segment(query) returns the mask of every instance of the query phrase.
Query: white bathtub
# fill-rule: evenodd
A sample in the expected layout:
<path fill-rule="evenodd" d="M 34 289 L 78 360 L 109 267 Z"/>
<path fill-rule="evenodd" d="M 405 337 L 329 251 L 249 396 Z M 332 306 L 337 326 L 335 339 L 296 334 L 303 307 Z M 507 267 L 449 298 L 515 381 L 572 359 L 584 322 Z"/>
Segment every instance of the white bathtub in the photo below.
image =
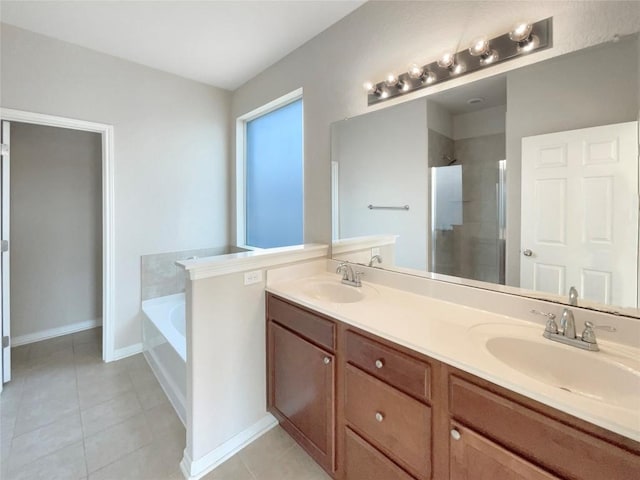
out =
<path fill-rule="evenodd" d="M 185 423 L 186 419 L 186 345 L 185 300 L 184 293 L 151 299 L 142 302 L 142 309 L 145 315 L 143 322 L 143 335 L 144 355 L 181 420 Z"/>

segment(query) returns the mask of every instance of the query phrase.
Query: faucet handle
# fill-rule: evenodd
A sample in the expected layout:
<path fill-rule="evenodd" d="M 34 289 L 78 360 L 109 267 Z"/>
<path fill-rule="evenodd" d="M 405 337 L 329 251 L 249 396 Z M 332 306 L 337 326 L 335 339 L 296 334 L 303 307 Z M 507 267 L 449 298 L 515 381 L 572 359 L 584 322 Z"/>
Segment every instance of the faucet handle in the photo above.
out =
<path fill-rule="evenodd" d="M 555 320 L 556 316 L 554 313 L 538 311 L 539 310 L 532 309 L 530 312 L 535 314 L 544 316 L 548 318 L 545 327 L 545 332 L 553 334 L 558 334 L 558 326 Z"/>
<path fill-rule="evenodd" d="M 354 281 L 356 284 L 356 286 L 361 286 L 361 277 L 365 275 L 365 272 L 361 271 L 355 271 L 354 274 Z"/>
<path fill-rule="evenodd" d="M 593 344 L 597 343 L 596 338 L 596 336 L 593 327 L 594 329 L 594 325 L 593 323 L 589 321 L 585 321 L 585 327 L 581 335 L 581 339 L 585 342 Z"/>

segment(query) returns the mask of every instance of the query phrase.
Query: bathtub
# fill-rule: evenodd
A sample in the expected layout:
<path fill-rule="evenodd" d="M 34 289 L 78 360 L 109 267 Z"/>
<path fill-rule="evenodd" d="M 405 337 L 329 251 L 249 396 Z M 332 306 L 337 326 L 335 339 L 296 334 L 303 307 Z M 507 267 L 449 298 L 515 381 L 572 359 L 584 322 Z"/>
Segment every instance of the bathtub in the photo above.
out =
<path fill-rule="evenodd" d="M 146 359 L 184 425 L 186 421 L 186 348 L 185 295 L 182 293 L 150 299 L 142 302 L 142 309 L 144 314 L 143 325 L 143 350 Z"/>

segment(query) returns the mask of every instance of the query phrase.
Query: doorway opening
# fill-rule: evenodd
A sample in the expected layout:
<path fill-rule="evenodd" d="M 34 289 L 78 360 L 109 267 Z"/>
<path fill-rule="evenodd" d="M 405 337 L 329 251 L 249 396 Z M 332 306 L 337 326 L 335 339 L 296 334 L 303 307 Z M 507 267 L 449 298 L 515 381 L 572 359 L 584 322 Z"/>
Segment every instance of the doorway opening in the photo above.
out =
<path fill-rule="evenodd" d="M 11 349 L 17 346 L 102 326 L 102 359 L 107 362 L 114 359 L 113 320 L 113 126 L 7 109 L 0 109 L 2 125 L 2 273 L 0 277 L 2 290 L 2 381 L 0 385 L 11 380 Z M 21 158 L 15 157 L 12 165 L 12 151 Z"/>

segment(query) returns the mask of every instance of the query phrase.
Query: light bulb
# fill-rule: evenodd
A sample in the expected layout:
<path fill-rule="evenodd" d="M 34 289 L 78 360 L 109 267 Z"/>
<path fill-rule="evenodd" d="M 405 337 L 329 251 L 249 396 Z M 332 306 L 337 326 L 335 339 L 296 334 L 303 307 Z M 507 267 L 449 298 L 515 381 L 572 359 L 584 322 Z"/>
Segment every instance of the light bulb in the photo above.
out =
<path fill-rule="evenodd" d="M 413 79 L 417 79 L 421 78 L 424 72 L 423 68 L 419 66 L 416 64 L 412 64 L 409 69 L 408 73 L 409 77 Z"/>
<path fill-rule="evenodd" d="M 464 64 L 460 63 L 454 63 L 449 68 L 451 75 L 457 75 L 463 73 L 466 69 Z"/>
<path fill-rule="evenodd" d="M 479 38 L 474 41 L 469 48 L 469 53 L 473 56 L 481 56 L 487 53 L 490 49 L 489 43 L 486 38 Z"/>
<path fill-rule="evenodd" d="M 535 35 L 530 35 L 527 39 L 518 43 L 517 49 L 518 53 L 527 53 L 535 49 L 539 46 L 539 37 Z"/>
<path fill-rule="evenodd" d="M 423 82 L 427 84 L 431 84 L 435 82 L 437 79 L 437 77 L 434 72 L 428 71 L 424 74 L 423 78 L 424 78 Z"/>
<path fill-rule="evenodd" d="M 385 84 L 389 87 L 393 87 L 397 85 L 399 81 L 399 77 L 392 73 L 390 73 L 387 77 L 385 81 Z"/>
<path fill-rule="evenodd" d="M 514 26 L 512 30 L 509 34 L 509 38 L 513 41 L 517 42 L 521 42 L 527 39 L 531 34 L 533 26 L 529 23 L 523 22 Z"/>
<path fill-rule="evenodd" d="M 452 66 L 454 62 L 455 58 L 453 54 L 449 52 L 443 54 L 437 62 L 437 65 L 442 68 L 448 68 Z"/>
<path fill-rule="evenodd" d="M 368 81 L 364 83 L 363 82 L 363 87 L 367 92 L 367 93 L 371 94 L 374 92 L 375 88 L 375 86 L 372 82 Z"/>
<path fill-rule="evenodd" d="M 489 51 L 482 55 L 480 59 L 480 64 L 484 66 L 491 64 L 498 60 L 499 56 L 496 50 L 489 50 Z"/>

